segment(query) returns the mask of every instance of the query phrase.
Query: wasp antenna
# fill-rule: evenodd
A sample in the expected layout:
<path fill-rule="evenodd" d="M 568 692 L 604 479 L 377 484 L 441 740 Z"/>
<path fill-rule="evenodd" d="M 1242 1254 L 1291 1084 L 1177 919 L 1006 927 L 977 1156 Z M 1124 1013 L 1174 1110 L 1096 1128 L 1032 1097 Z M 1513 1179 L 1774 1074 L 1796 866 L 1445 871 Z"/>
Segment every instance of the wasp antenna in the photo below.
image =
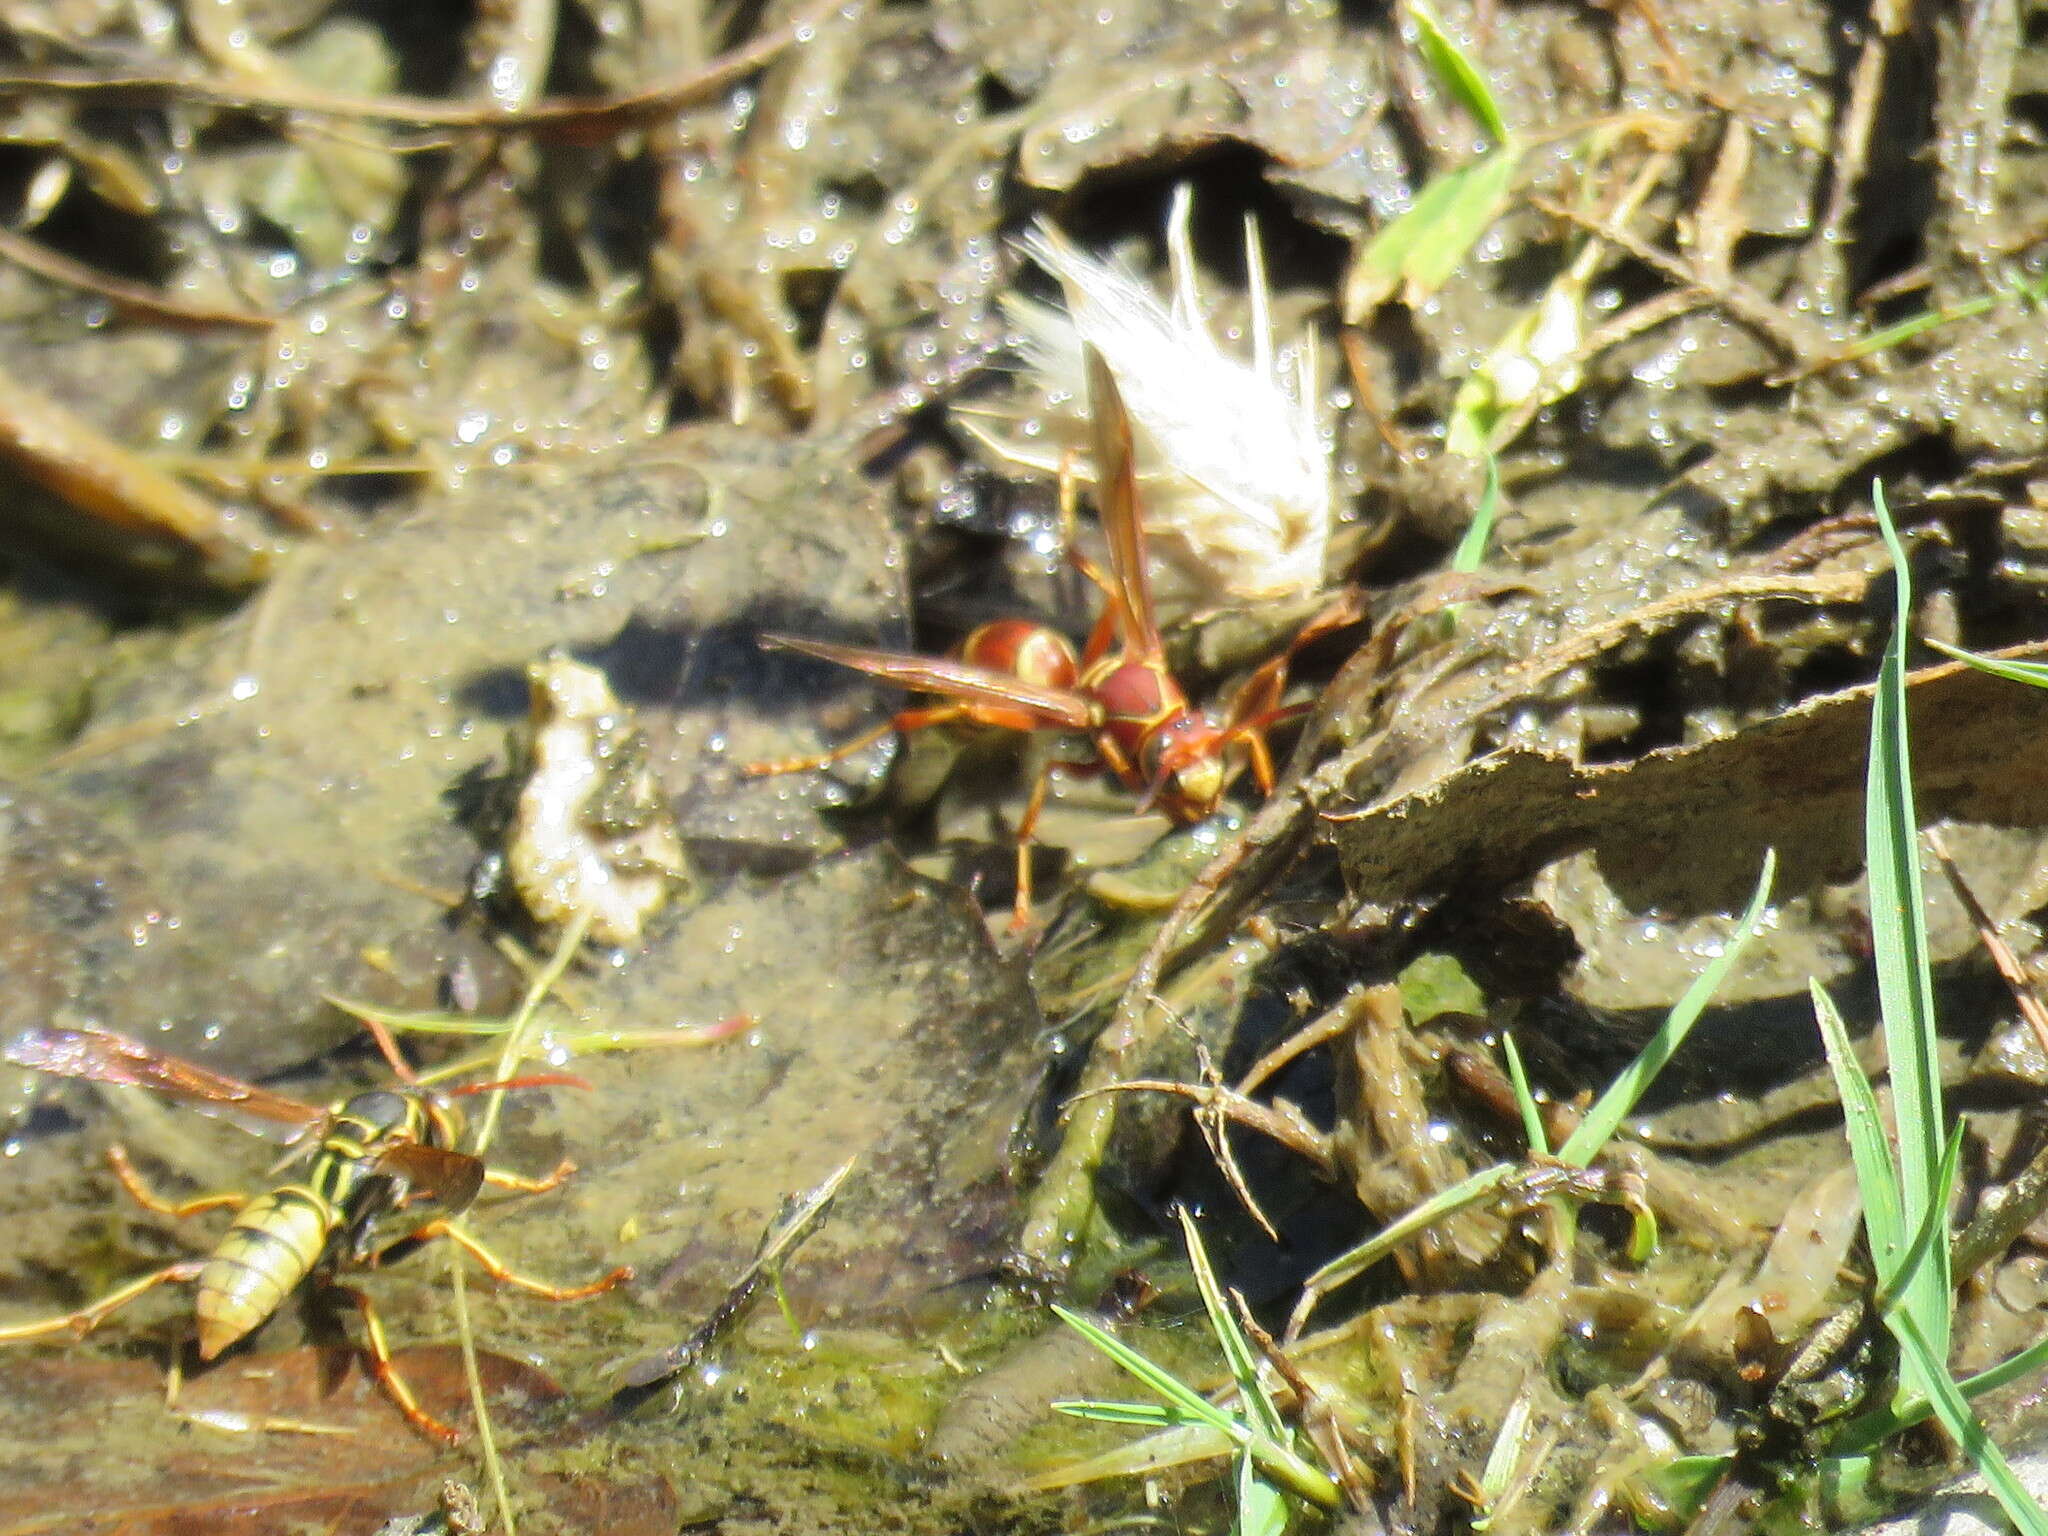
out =
<path fill-rule="evenodd" d="M 366 1028 L 383 1056 L 401 1082 L 409 1086 L 417 1086 L 417 1075 L 399 1049 L 396 1039 L 386 1025 L 368 1013 L 356 1015 Z"/>
<path fill-rule="evenodd" d="M 590 1091 L 595 1086 L 587 1079 L 577 1075 L 562 1073 L 528 1075 L 514 1078 L 462 1085 L 447 1091 L 449 1097 L 471 1096 L 487 1092 L 509 1091 L 546 1087 L 567 1087 Z"/>

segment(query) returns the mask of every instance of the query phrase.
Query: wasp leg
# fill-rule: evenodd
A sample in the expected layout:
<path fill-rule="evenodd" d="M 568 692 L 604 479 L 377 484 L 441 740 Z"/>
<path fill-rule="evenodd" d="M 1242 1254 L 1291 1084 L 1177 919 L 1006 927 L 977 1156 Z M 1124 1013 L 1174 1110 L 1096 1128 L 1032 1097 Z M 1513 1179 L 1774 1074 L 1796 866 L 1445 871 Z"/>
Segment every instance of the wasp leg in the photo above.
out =
<path fill-rule="evenodd" d="M 565 1158 L 549 1174 L 536 1178 L 524 1176 L 505 1170 L 487 1167 L 484 1174 L 484 1182 L 494 1188 L 523 1193 L 537 1193 L 549 1191 L 559 1186 L 576 1171 L 576 1163 Z"/>
<path fill-rule="evenodd" d="M 187 1282 L 198 1277 L 205 1260 L 187 1260 L 170 1265 L 123 1285 L 88 1306 L 66 1314 L 36 1322 L 0 1327 L 0 1343 L 15 1342 L 67 1331 L 82 1337 L 112 1314 L 160 1284 Z"/>
<path fill-rule="evenodd" d="M 584 1299 L 604 1293 L 633 1277 L 631 1267 L 622 1266 L 586 1285 L 569 1287 L 556 1286 L 515 1272 L 480 1242 L 465 1231 L 445 1221 L 436 1221 L 412 1234 L 408 1241 L 422 1240 L 442 1235 L 453 1241 L 467 1253 L 494 1279 L 553 1301 L 568 1301 Z"/>
<path fill-rule="evenodd" d="M 242 1193 L 228 1192 L 205 1195 L 181 1202 L 166 1199 L 148 1186 L 121 1145 L 115 1144 L 108 1147 L 107 1158 L 113 1172 L 124 1190 L 136 1204 L 151 1212 L 181 1219 L 212 1209 L 239 1209 L 249 1203 L 250 1196 Z"/>
<path fill-rule="evenodd" d="M 446 1444 L 458 1444 L 461 1438 L 460 1433 L 424 1410 L 396 1367 L 381 1320 L 368 1294 L 354 1287 L 330 1280 L 328 1284 L 332 1289 L 345 1295 L 356 1304 L 364 1324 L 367 1353 L 373 1374 L 386 1395 L 412 1425 L 426 1435 Z"/>
<path fill-rule="evenodd" d="M 853 755 L 892 734 L 907 735 L 918 730 L 949 723 L 963 717 L 967 711 L 958 704 L 904 710 L 870 730 L 819 754 L 751 763 L 742 767 L 741 774 L 748 778 L 772 776 L 823 768 Z"/>
<path fill-rule="evenodd" d="M 1032 903 L 1032 842 L 1056 763 L 1048 761 L 1039 770 L 1023 812 L 1015 827 L 1015 891 L 1010 929 L 1013 934 L 1025 932 L 1031 926 Z"/>

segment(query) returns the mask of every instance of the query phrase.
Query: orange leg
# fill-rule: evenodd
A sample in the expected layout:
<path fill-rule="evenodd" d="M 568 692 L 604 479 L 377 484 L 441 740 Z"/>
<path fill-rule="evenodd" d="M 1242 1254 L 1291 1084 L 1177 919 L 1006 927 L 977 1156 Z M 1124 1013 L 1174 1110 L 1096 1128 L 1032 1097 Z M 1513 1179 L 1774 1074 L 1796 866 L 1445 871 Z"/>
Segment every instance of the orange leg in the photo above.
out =
<path fill-rule="evenodd" d="M 1032 842 L 1048 791 L 1051 776 L 1058 764 L 1048 760 L 1037 774 L 1025 807 L 1015 829 L 1016 878 L 1010 931 L 1014 934 L 1025 932 L 1030 927 L 1032 907 Z"/>
<path fill-rule="evenodd" d="M 408 1241 L 422 1241 L 442 1235 L 453 1241 L 467 1253 L 494 1279 L 553 1301 L 570 1301 L 584 1299 L 604 1293 L 632 1278 L 631 1267 L 622 1266 L 586 1285 L 570 1287 L 556 1286 L 515 1272 L 486 1247 L 462 1229 L 443 1220 L 431 1223 L 412 1234 Z"/>
<path fill-rule="evenodd" d="M 820 769 L 849 757 L 893 733 L 907 735 L 915 731 L 953 722 L 964 717 L 967 711 L 959 704 L 905 710 L 874 728 L 822 753 L 807 756 L 763 761 L 744 765 L 740 772 L 747 777 L 762 777 Z"/>
<path fill-rule="evenodd" d="M 9 1343 L 65 1332 L 82 1337 L 115 1312 L 160 1284 L 184 1282 L 197 1279 L 205 1260 L 188 1260 L 170 1265 L 123 1285 L 90 1305 L 73 1312 L 31 1323 L 0 1327 L 0 1343 Z"/>
<path fill-rule="evenodd" d="M 201 1196 L 181 1202 L 168 1200 L 151 1189 L 142 1178 L 122 1145 L 114 1144 L 109 1147 L 107 1157 L 113 1172 L 124 1190 L 136 1204 L 151 1212 L 181 1219 L 212 1209 L 239 1209 L 249 1202 L 250 1196 L 241 1193 L 225 1192 Z"/>
<path fill-rule="evenodd" d="M 1099 754 L 1113 775 L 1128 788 L 1140 793 L 1148 793 L 1152 788 L 1139 773 L 1135 765 L 1111 736 L 1105 732 L 1095 735 L 1094 743 Z"/>
<path fill-rule="evenodd" d="M 357 1288 L 329 1280 L 329 1285 L 355 1302 L 363 1319 L 367 1352 L 373 1373 L 386 1395 L 410 1423 L 424 1434 L 440 1442 L 452 1445 L 461 1442 L 459 1432 L 426 1412 L 395 1366 L 381 1321 L 369 1296 Z"/>
<path fill-rule="evenodd" d="M 533 1178 L 499 1169 L 487 1167 L 484 1174 L 484 1182 L 494 1188 L 523 1193 L 537 1193 L 549 1191 L 559 1186 L 576 1171 L 576 1164 L 565 1157 L 556 1167 L 544 1176 Z"/>
<path fill-rule="evenodd" d="M 1276 775 L 1270 747 L 1261 728 L 1247 727 L 1239 735 L 1246 748 L 1254 781 L 1262 796 L 1270 796 L 1275 786 Z"/>

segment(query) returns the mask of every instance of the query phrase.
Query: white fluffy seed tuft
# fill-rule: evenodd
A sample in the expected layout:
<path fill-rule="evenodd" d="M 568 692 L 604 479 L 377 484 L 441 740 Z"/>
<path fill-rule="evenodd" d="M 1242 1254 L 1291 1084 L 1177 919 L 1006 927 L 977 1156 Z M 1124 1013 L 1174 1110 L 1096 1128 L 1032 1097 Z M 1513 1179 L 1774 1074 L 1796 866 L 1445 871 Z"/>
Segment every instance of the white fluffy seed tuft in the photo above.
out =
<path fill-rule="evenodd" d="M 1060 281 L 1066 311 L 1014 295 L 1005 301 L 1034 389 L 1044 397 L 1036 434 L 1026 437 L 1017 418 L 987 411 L 965 412 L 967 430 L 1004 461 L 1056 475 L 1066 459 L 1084 479 L 1090 471 L 1083 346 L 1097 348 L 1113 373 L 1130 415 L 1155 587 L 1163 607 L 1195 610 L 1315 593 L 1321 589 L 1333 508 L 1326 437 L 1317 411 L 1313 335 L 1275 351 L 1262 252 L 1250 219 L 1245 227 L 1253 354 L 1249 361 L 1225 352 L 1210 331 L 1198 294 L 1189 230 L 1191 194 L 1184 184 L 1174 194 L 1166 233 L 1173 288 L 1170 304 L 1120 262 L 1096 260 L 1042 223 L 1019 242 L 1023 251 Z"/>

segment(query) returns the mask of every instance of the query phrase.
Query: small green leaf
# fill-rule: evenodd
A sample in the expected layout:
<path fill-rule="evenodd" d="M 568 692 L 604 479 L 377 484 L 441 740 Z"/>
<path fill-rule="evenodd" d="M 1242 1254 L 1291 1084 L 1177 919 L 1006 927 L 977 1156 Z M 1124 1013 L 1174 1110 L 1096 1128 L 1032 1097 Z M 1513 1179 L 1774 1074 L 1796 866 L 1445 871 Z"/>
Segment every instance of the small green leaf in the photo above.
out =
<path fill-rule="evenodd" d="M 1343 307 L 1345 323 L 1356 324 L 1398 290 L 1407 304 L 1417 305 L 1444 285 L 1505 206 L 1521 156 L 1520 147 L 1506 144 L 1431 180 L 1409 209 L 1377 232 L 1363 247 L 1346 278 Z"/>
<path fill-rule="evenodd" d="M 1397 978 L 1403 1008 L 1411 1022 L 1418 1026 L 1442 1015 L 1454 1014 L 1477 1018 L 1486 1014 L 1485 995 L 1454 957 L 1440 952 L 1429 952 L 1418 956 L 1402 969 Z"/>
<path fill-rule="evenodd" d="M 1720 1453 L 1681 1456 L 1657 1466 L 1645 1475 L 1645 1481 L 1656 1495 L 1678 1518 L 1676 1523 L 1686 1523 L 1695 1515 L 1732 1464 L 1732 1454 Z"/>
<path fill-rule="evenodd" d="M 1486 77 L 1450 37 L 1439 18 L 1423 0 L 1408 0 L 1406 8 L 1417 29 L 1417 50 L 1439 86 L 1476 120 L 1496 146 L 1507 144 L 1512 136 Z"/>
<path fill-rule="evenodd" d="M 1289 1522 L 1289 1511 L 1284 1494 L 1261 1475 L 1251 1455 L 1247 1453 L 1239 1456 L 1237 1479 L 1237 1512 L 1233 1529 L 1237 1536 L 1283 1536 Z"/>

